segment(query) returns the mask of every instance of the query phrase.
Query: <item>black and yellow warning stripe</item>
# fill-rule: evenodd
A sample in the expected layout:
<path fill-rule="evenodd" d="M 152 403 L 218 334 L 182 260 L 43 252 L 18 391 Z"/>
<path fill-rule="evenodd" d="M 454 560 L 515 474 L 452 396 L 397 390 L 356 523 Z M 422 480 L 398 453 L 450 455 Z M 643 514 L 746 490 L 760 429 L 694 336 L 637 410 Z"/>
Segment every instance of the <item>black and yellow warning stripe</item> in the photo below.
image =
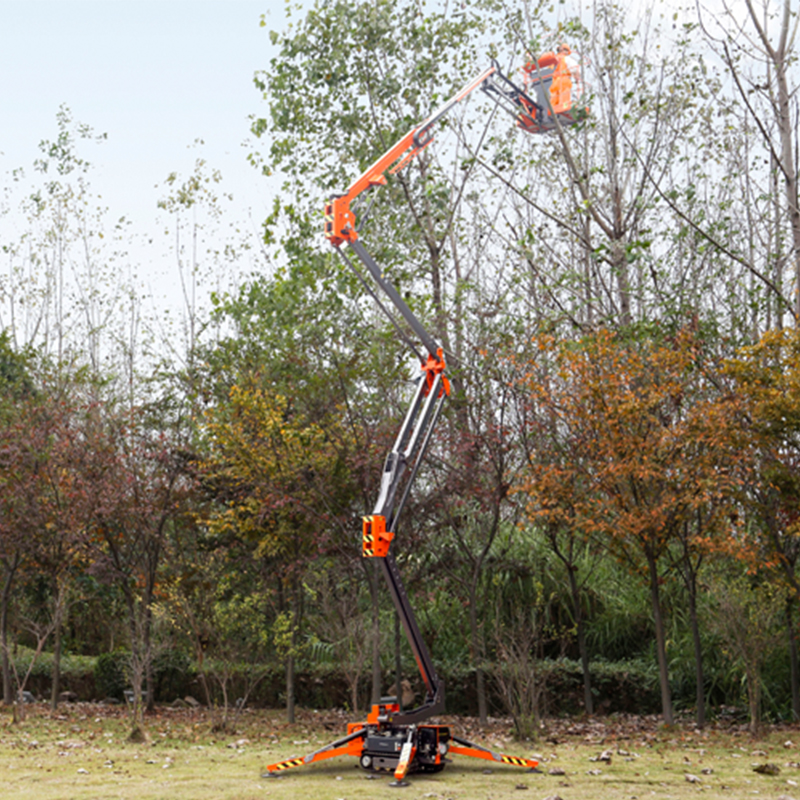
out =
<path fill-rule="evenodd" d="M 528 766 L 528 760 L 524 758 L 516 757 L 514 756 L 502 755 L 500 760 L 504 763 L 519 766 Z"/>
<path fill-rule="evenodd" d="M 281 771 L 295 767 L 301 766 L 305 763 L 303 758 L 295 758 L 297 759 L 292 759 L 275 764 L 272 770 L 275 771 Z"/>
<path fill-rule="evenodd" d="M 369 557 L 374 555 L 374 541 L 375 537 L 370 533 L 363 533 L 363 551 L 362 555 L 365 557 Z"/>

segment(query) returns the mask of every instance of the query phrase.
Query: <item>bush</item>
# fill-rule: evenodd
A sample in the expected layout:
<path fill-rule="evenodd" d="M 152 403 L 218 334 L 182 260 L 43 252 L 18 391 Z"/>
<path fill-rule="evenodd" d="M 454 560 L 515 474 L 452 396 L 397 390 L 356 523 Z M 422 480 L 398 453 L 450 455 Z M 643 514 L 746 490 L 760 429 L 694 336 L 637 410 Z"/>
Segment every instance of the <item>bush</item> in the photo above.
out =
<path fill-rule="evenodd" d="M 188 692 L 188 685 L 191 678 L 191 659 L 185 653 L 175 649 L 166 649 L 156 655 L 153 661 L 154 691 L 156 701 L 163 702 L 170 702 L 176 698 L 185 696 Z"/>
<path fill-rule="evenodd" d="M 610 662 L 597 660 L 589 664 L 596 714 L 620 713 L 655 713 L 660 707 L 658 675 L 654 662 L 632 659 L 623 661 Z M 563 659 L 542 659 L 535 664 L 539 680 L 543 685 L 542 699 L 544 716 L 563 716 L 584 713 L 582 668 L 578 660 Z M 494 667 L 499 670 L 505 669 L 501 663 Z"/>
<path fill-rule="evenodd" d="M 100 698 L 112 698 L 123 701 L 124 696 L 123 691 L 128 688 L 129 682 L 127 676 L 127 666 L 131 655 L 124 651 L 115 651 L 110 653 L 104 653 L 97 657 L 94 669 L 94 677 L 96 690 Z"/>

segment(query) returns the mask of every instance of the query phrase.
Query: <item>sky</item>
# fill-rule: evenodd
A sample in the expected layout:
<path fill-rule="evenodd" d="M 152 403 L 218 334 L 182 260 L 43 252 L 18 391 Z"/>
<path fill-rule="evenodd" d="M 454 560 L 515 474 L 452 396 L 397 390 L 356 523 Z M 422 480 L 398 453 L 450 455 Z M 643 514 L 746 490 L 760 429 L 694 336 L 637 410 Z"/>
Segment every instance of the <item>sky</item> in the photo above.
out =
<path fill-rule="evenodd" d="M 23 166 L 32 178 L 39 142 L 57 135 L 56 114 L 62 103 L 69 107 L 74 119 L 108 136 L 101 145 L 81 147 L 81 155 L 94 164 L 88 180 L 113 220 L 125 215 L 133 224 L 131 242 L 141 245 L 132 255 L 146 285 L 145 293 L 179 294 L 179 279 L 164 242 L 165 214 L 157 209 L 157 201 L 166 195 L 165 179 L 173 172 L 188 178 L 199 155 L 223 174 L 222 188 L 234 196 L 231 218 L 251 225 L 254 234 L 271 207 L 273 184 L 245 161 L 248 153 L 268 143 L 254 143 L 249 132 L 249 116 L 266 114 L 263 100 L 252 82 L 255 71 L 268 69 L 276 50 L 270 42 L 269 30 L 286 30 L 288 3 L 298 6 L 298 0 L 0 0 L 0 180 L 7 181 L 12 169 Z M 159 254 L 141 246 L 150 237 L 161 237 Z M 312 0 L 299 0 L 299 5 L 309 5 Z M 204 145 L 192 146 L 200 138 Z"/>
<path fill-rule="evenodd" d="M 269 41 L 269 29 L 284 30 L 288 0 L 0 0 L 0 177 L 17 166 L 30 167 L 37 154 L 37 143 L 56 134 L 55 114 L 62 103 L 68 105 L 77 121 L 91 125 L 97 134 L 107 133 L 107 142 L 85 155 L 96 167 L 91 179 L 115 214 L 124 214 L 145 226 L 156 216 L 156 201 L 165 191 L 156 188 L 172 171 L 188 175 L 199 151 L 189 146 L 198 138 L 205 142 L 201 152 L 211 166 L 221 170 L 227 187 L 241 207 L 263 210 L 270 204 L 269 185 L 246 162 L 249 114 L 264 114 L 263 102 L 252 81 L 254 71 L 267 68 L 276 51 Z M 263 13 L 267 26 L 258 25 Z"/>
<path fill-rule="evenodd" d="M 143 230 L 153 226 L 159 214 L 155 203 L 165 194 L 164 181 L 172 171 L 188 176 L 199 154 L 223 174 L 223 187 L 233 194 L 239 211 L 250 209 L 261 220 L 270 202 L 270 183 L 246 162 L 250 115 L 264 113 L 263 102 L 252 81 L 255 71 L 268 68 L 275 51 L 269 40 L 269 29 L 282 30 L 286 23 L 286 0 L 8 0 L 0 0 L 0 175 L 4 181 L 12 169 L 23 166 L 30 174 L 40 140 L 56 138 L 56 112 L 65 103 L 76 121 L 90 125 L 96 134 L 108 134 L 104 143 L 81 149 L 81 154 L 94 165 L 89 182 L 115 218 L 125 215 Z M 196 139 L 203 139 L 203 147 L 192 146 Z M 264 14 L 266 27 L 259 25 Z"/>

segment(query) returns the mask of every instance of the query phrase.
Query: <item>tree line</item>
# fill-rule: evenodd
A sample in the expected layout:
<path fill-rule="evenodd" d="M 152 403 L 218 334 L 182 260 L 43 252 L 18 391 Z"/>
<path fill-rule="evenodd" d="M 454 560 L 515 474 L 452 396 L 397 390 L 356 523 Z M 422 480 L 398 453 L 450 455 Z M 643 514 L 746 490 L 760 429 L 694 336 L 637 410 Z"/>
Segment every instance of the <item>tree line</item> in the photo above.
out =
<path fill-rule="evenodd" d="M 293 719 L 297 669 L 316 660 L 338 665 L 354 709 L 383 693 L 396 668 L 414 675 L 402 646 L 390 657 L 396 622 L 371 561 L 360 557 L 360 521 L 376 497 L 382 464 L 418 371 L 401 342 L 321 237 L 321 206 L 492 57 L 507 71 L 565 39 L 582 55 L 588 114 L 582 124 L 541 137 L 527 136 L 486 100 L 473 99 L 437 132 L 437 140 L 375 195 L 362 237 L 399 290 L 443 344 L 454 392 L 393 544 L 435 659 L 468 668 L 482 722 L 499 696 L 521 731 L 537 729 L 547 690 L 541 659 L 569 656 L 581 661 L 584 711 L 594 712 L 593 663 L 638 657 L 656 666 L 664 721 L 689 706 L 702 726 L 709 707 L 746 699 L 754 727 L 764 714 L 800 718 L 800 671 L 797 650 L 798 383 L 800 244 L 795 146 L 796 12 L 788 1 L 721 15 L 602 2 L 588 11 L 524 3 L 514 9 L 482 0 L 462 5 L 376 2 L 316 4 L 272 37 L 280 53 L 255 80 L 263 113 L 252 121 L 265 150 L 250 156 L 277 196 L 258 241 L 225 247 L 195 213 L 219 219 L 221 177 L 200 160 L 190 178 L 169 177 L 162 206 L 176 232 L 176 262 L 185 286 L 181 336 L 157 348 L 147 336 L 136 291 L 119 292 L 118 272 L 88 202 L 88 166 L 78 152 L 93 133 L 60 111 L 58 140 L 42 144 L 40 188 L 25 199 L 27 229 L 3 244 L 10 268 L 3 295 L 0 564 L 3 570 L 0 624 L 4 700 L 11 703 L 26 680 L 12 655 L 18 645 L 53 652 L 52 703 L 59 699 L 59 657 L 65 645 L 93 654 L 124 646 L 139 727 L 142 696 L 153 703 L 153 659 L 165 642 L 192 654 L 207 702 L 228 694 L 234 672 L 254 688 L 268 666 L 281 665 L 288 716 Z M 256 273 L 223 290 L 208 277 L 224 262 L 254 258 Z M 210 244 L 201 255 L 186 242 L 199 236 Z M 195 289 L 208 291 L 208 305 L 195 303 Z"/>

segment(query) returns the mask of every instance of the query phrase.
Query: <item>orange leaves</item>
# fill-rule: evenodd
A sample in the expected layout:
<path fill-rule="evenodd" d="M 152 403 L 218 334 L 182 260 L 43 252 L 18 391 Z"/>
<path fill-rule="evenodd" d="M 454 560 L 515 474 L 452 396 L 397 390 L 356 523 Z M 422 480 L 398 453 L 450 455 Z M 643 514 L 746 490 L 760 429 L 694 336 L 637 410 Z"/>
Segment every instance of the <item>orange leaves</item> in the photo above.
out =
<path fill-rule="evenodd" d="M 622 544 L 638 543 L 661 549 L 683 522 L 700 508 L 712 508 L 719 500 L 719 476 L 727 442 L 719 417 L 708 410 L 714 392 L 698 361 L 703 350 L 693 331 L 681 330 L 672 338 L 624 340 L 612 331 L 603 330 L 576 340 L 557 342 L 551 337 L 538 338 L 523 383 L 528 401 L 529 470 L 518 488 L 528 494 L 528 510 L 531 520 L 568 522 L 576 532 L 601 532 Z"/>
<path fill-rule="evenodd" d="M 743 488 L 742 495 L 758 523 L 754 533 L 759 534 L 752 548 L 761 564 L 768 563 L 780 565 L 797 590 L 797 582 L 794 571 L 797 560 L 797 549 L 794 539 L 800 517 L 800 333 L 793 329 L 766 332 L 756 345 L 741 349 L 735 357 L 724 362 L 724 374 L 731 380 L 731 391 L 727 403 L 728 412 L 739 421 L 738 447 L 747 457 L 741 466 L 739 478 Z"/>

